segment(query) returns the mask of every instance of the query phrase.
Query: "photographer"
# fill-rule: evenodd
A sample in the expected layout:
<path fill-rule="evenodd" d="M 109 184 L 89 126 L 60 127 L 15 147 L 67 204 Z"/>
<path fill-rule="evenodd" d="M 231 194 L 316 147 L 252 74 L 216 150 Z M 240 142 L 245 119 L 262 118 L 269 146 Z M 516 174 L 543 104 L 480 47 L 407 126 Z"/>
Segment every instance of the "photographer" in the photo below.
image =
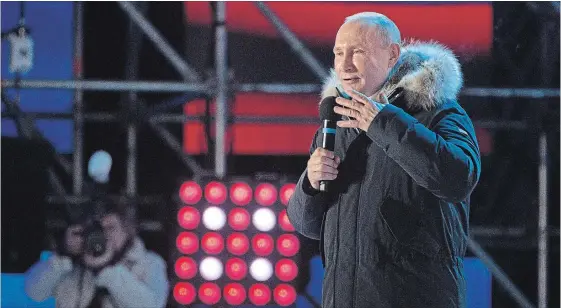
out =
<path fill-rule="evenodd" d="M 42 301 L 51 296 L 55 297 L 57 307 L 79 308 L 96 307 L 108 308 L 113 307 L 129 308 L 136 307 L 165 307 L 169 288 L 164 260 L 158 255 L 146 250 L 143 242 L 137 235 L 134 209 L 130 207 L 122 207 L 111 202 L 104 202 L 92 216 L 91 212 L 85 219 L 69 219 L 69 225 L 65 232 L 61 249 L 47 260 L 36 263 L 26 272 L 25 290 L 33 300 Z"/>

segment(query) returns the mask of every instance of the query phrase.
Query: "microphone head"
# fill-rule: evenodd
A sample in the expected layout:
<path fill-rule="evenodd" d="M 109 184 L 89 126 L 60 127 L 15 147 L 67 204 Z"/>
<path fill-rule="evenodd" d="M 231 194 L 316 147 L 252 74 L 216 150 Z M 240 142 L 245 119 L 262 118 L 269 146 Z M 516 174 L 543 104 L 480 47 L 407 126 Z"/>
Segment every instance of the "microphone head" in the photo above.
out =
<path fill-rule="evenodd" d="M 325 120 L 337 121 L 341 119 L 341 115 L 335 113 L 333 109 L 336 105 L 336 97 L 332 96 L 328 96 L 321 101 L 320 106 L 320 118 L 322 121 Z"/>

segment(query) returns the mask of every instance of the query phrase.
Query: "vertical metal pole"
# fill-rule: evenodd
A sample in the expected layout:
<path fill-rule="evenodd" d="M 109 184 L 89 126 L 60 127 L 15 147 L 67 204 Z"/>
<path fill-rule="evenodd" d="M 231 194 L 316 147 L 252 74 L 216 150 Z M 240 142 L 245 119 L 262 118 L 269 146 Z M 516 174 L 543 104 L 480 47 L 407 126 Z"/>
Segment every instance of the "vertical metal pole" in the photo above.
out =
<path fill-rule="evenodd" d="M 547 189 L 548 181 L 547 163 L 548 159 L 547 154 L 547 136 L 545 132 L 541 132 L 539 139 L 539 197 L 538 220 L 538 308 L 546 308 L 548 305 L 548 285 L 547 281 L 548 267 L 548 210 Z"/>
<path fill-rule="evenodd" d="M 74 140 L 73 163 L 73 193 L 76 195 L 81 195 L 84 181 L 83 174 L 84 165 L 83 158 L 84 117 L 83 98 L 83 90 L 77 88 L 74 93 Z M 78 1 L 74 3 L 74 80 L 82 80 L 83 76 L 83 2 Z"/>
<path fill-rule="evenodd" d="M 215 35 L 215 65 L 217 81 L 216 104 L 216 135 L 215 158 L 215 175 L 219 178 L 223 178 L 226 174 L 227 169 L 226 162 L 226 144 L 225 140 L 227 120 L 228 67 L 227 58 L 227 31 L 225 23 L 226 7 L 226 2 L 221 1 L 216 3 L 216 19 L 217 25 Z"/>
<path fill-rule="evenodd" d="M 126 174 L 126 194 L 131 197 L 137 194 L 137 156 L 138 152 L 137 147 L 137 124 L 132 120 L 127 127 L 127 151 Z M 138 75 L 139 56 L 142 43 L 142 34 L 132 19 L 129 19 L 127 49 L 125 75 L 125 80 L 136 80 Z M 128 109 L 129 114 L 132 110 L 132 117 L 138 112 L 138 97 L 136 91 L 131 91 L 124 95 L 122 100 L 123 104 L 123 108 Z M 144 15 L 148 7 L 146 2 L 131 2 L 129 5 L 136 6 L 140 14 Z"/>

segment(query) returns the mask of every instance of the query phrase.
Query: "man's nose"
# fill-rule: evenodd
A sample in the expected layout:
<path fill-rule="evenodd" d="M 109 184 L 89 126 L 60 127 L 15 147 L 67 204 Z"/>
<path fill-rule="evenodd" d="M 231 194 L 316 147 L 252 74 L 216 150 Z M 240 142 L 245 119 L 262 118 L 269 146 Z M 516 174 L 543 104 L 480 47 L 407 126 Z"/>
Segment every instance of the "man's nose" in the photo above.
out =
<path fill-rule="evenodd" d="M 356 67 L 353 62 L 353 58 L 351 53 L 347 53 L 344 57 L 343 64 L 343 68 L 345 72 L 351 72 L 356 70 Z"/>

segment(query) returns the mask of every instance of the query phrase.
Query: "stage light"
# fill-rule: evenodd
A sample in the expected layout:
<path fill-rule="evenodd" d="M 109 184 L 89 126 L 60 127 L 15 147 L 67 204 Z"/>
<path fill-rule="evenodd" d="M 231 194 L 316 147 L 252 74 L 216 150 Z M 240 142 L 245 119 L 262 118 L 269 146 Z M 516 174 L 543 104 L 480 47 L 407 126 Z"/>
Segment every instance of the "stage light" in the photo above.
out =
<path fill-rule="evenodd" d="M 251 263 L 250 268 L 250 273 L 253 278 L 258 281 L 265 281 L 271 278 L 271 277 L 273 273 L 273 268 L 271 263 L 268 259 L 262 258 L 257 258 Z"/>
<path fill-rule="evenodd" d="M 219 287 L 214 283 L 206 282 L 207 283 L 203 283 L 199 289 L 199 299 L 205 304 L 209 305 L 213 305 L 219 302 L 221 298 L 221 291 Z"/>
<path fill-rule="evenodd" d="M 193 207 L 189 206 L 188 206 L 181 208 L 181 209 L 178 213 L 178 217 L 177 217 L 179 225 L 183 228 L 189 230 L 191 230 L 196 229 L 200 221 L 200 214 L 198 210 Z"/>
<path fill-rule="evenodd" d="M 221 235 L 217 233 L 213 232 L 210 232 L 205 234 L 202 238 L 201 243 L 202 248 L 206 253 L 211 254 L 218 254 L 223 251 L 224 245 L 224 241 Z"/>
<path fill-rule="evenodd" d="M 224 288 L 224 298 L 226 302 L 230 305 L 240 305 L 245 301 L 246 297 L 246 292 L 244 288 L 241 284 L 237 283 L 228 283 Z"/>
<path fill-rule="evenodd" d="M 280 280 L 286 282 L 291 281 L 297 277 L 298 273 L 298 268 L 296 264 L 293 260 L 289 259 L 282 259 L 277 262 L 277 263 L 275 267 L 275 273 L 277 277 Z"/>
<path fill-rule="evenodd" d="M 251 201 L 252 197 L 252 190 L 250 186 L 246 183 L 242 182 L 238 182 L 238 183 L 233 184 L 230 189 L 230 198 L 235 205 L 242 206 L 246 205 Z"/>
<path fill-rule="evenodd" d="M 261 256 L 266 256 L 271 254 L 274 248 L 274 241 L 272 237 L 268 234 L 265 234 L 261 233 L 263 234 L 258 234 L 253 237 L 252 240 L 252 248 L 256 255 Z"/>
<path fill-rule="evenodd" d="M 219 230 L 224 227 L 224 226 L 226 222 L 226 215 L 222 209 L 214 206 L 207 208 L 203 213 L 203 223 L 207 229 L 216 231 Z"/>
<path fill-rule="evenodd" d="M 201 261 L 199 271 L 203 279 L 210 281 L 216 280 L 222 276 L 223 270 L 223 266 L 221 262 L 217 258 L 213 257 L 206 257 Z"/>
<path fill-rule="evenodd" d="M 274 290 L 274 301 L 281 306 L 288 306 L 292 304 L 296 301 L 296 297 L 297 297 L 296 291 L 293 286 L 286 284 L 279 284 Z"/>
<path fill-rule="evenodd" d="M 228 251 L 234 255 L 238 255 L 239 256 L 244 254 L 248 251 L 249 247 L 249 240 L 245 234 L 241 233 L 233 233 L 228 236 L 227 241 L 227 247 Z"/>
<path fill-rule="evenodd" d="M 296 185 L 292 183 L 287 184 L 283 185 L 280 191 L 280 199 L 282 204 L 287 205 L 288 205 L 289 200 L 294 192 Z"/>
<path fill-rule="evenodd" d="M 264 284 L 260 283 L 257 283 L 252 285 L 249 290 L 249 298 L 251 302 L 252 303 L 257 306 L 261 306 L 265 305 L 269 303 L 271 299 L 271 292 L 269 288 L 269 287 Z"/>
<path fill-rule="evenodd" d="M 227 198 L 227 190 L 226 186 L 222 183 L 215 181 L 211 181 L 213 182 L 208 183 L 205 188 L 205 198 L 209 203 L 217 205 L 221 204 L 225 202 Z"/>
<path fill-rule="evenodd" d="M 267 208 L 261 208 L 257 210 L 256 210 L 253 215 L 252 221 L 254 225 L 259 231 L 266 232 L 271 231 L 274 227 L 276 222 L 276 218 L 274 212 L 271 210 Z"/>
<path fill-rule="evenodd" d="M 287 257 L 291 257 L 295 255 L 298 251 L 300 247 L 300 244 L 298 238 L 293 234 L 283 234 L 278 238 L 277 243 L 277 249 L 279 253 L 283 256 Z"/>
<path fill-rule="evenodd" d="M 279 217 L 279 222 L 278 222 L 280 226 L 283 231 L 292 232 L 296 230 L 289 220 L 286 209 L 284 209 L 280 212 Z"/>
<path fill-rule="evenodd" d="M 193 181 L 189 181 L 183 183 L 180 188 L 179 195 L 180 199 L 185 203 L 191 205 L 193 205 L 197 203 L 201 200 L 202 196 L 202 191 L 201 187 L 195 182 Z"/>
<path fill-rule="evenodd" d="M 196 295 L 196 291 L 193 285 L 189 283 L 185 282 L 180 282 L 175 285 L 173 292 L 174 297 L 176 301 L 180 304 L 184 305 L 188 305 L 194 302 Z"/>
<path fill-rule="evenodd" d="M 197 271 L 197 266 L 195 262 L 192 258 L 188 257 L 181 257 L 176 260 L 175 267 L 175 272 L 177 276 L 179 278 L 187 280 L 192 278 L 196 275 Z"/>
<path fill-rule="evenodd" d="M 179 251 L 184 254 L 193 254 L 198 251 L 199 247 L 199 243 L 197 235 L 191 232 L 181 232 L 178 236 L 176 240 L 176 245 Z"/>
<path fill-rule="evenodd" d="M 255 190 L 255 198 L 258 204 L 262 205 L 263 206 L 270 206 L 275 203 L 275 202 L 277 198 L 277 191 L 274 185 L 273 185 L 269 183 L 262 183 L 257 186 Z"/>
<path fill-rule="evenodd" d="M 230 226 L 233 230 L 239 231 L 243 231 L 246 230 L 250 223 L 250 216 L 247 210 L 242 208 L 233 208 L 228 215 L 228 222 Z"/>
<path fill-rule="evenodd" d="M 230 279 L 235 280 L 240 280 L 246 277 L 247 273 L 247 266 L 245 262 L 241 259 L 239 258 L 230 258 L 226 263 L 226 274 Z"/>

